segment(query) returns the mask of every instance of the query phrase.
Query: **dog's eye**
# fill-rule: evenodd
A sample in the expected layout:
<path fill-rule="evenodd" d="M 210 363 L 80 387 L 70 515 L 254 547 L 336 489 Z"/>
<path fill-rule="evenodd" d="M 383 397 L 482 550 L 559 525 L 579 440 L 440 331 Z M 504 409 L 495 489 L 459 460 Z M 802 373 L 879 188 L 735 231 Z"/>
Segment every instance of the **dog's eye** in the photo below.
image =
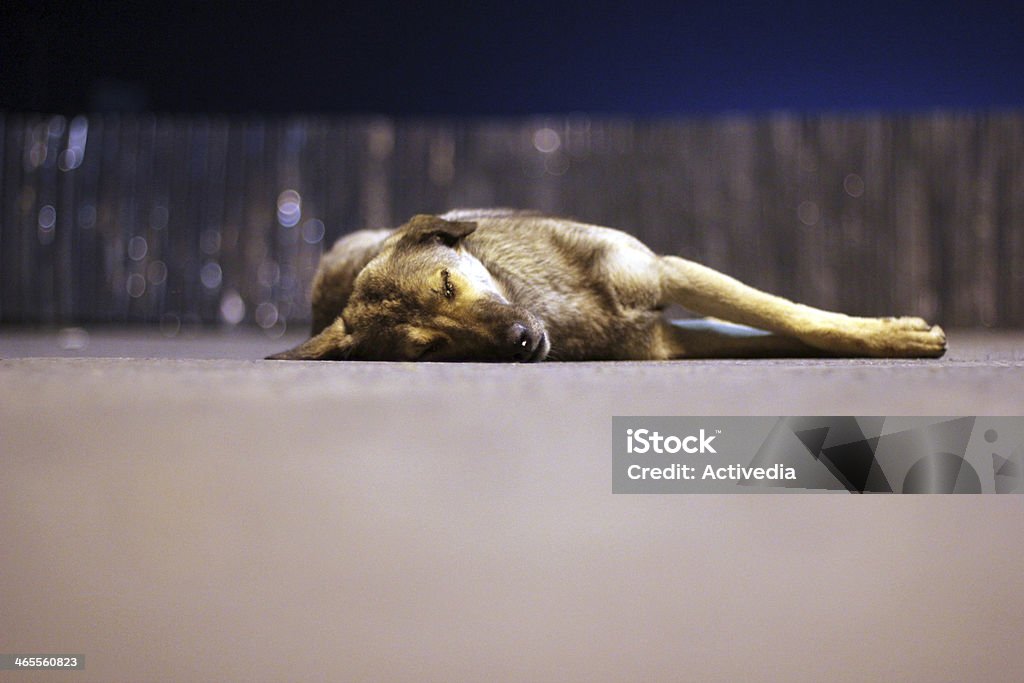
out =
<path fill-rule="evenodd" d="M 444 232 L 436 232 L 431 234 L 431 238 L 433 241 L 446 247 L 454 247 L 458 244 L 459 238 L 458 236 Z"/>
<path fill-rule="evenodd" d="M 442 292 L 446 299 L 453 299 L 455 295 L 455 289 L 451 282 L 450 274 L 448 270 L 442 270 Z"/>

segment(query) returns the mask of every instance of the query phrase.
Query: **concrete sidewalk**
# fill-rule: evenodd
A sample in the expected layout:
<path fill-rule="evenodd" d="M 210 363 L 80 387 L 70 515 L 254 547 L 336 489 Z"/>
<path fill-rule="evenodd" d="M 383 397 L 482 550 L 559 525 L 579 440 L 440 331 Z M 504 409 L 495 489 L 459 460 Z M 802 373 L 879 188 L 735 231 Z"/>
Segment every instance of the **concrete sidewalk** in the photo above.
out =
<path fill-rule="evenodd" d="M 120 327 L 116 326 L 99 326 L 40 329 L 0 326 L 0 358 L 59 357 L 217 359 L 256 360 L 299 343 L 309 336 L 306 329 L 292 330 L 281 336 L 272 336 L 255 328 L 180 328 L 170 335 L 153 326 Z M 949 334 L 950 350 L 940 363 L 984 360 L 996 362 L 1024 361 L 1024 331 L 951 330 Z M 837 364 L 856 364 L 864 361 L 840 361 L 822 361 Z M 784 360 L 777 363 L 793 363 Z"/>
<path fill-rule="evenodd" d="M 85 653 L 88 666 L 74 680 L 705 681 L 1021 680 L 1024 676 L 1024 571 L 1024 496 L 613 496 L 610 491 L 610 417 L 623 414 L 706 415 L 1024 415 L 1024 334 L 951 334 L 951 354 L 939 361 L 711 361 L 513 365 L 264 362 L 253 360 L 295 341 L 245 333 L 168 340 L 150 331 L 89 331 L 86 345 L 53 334 L 0 330 L 0 539 L 0 632 L 3 652 Z M 0 672 L 21 681 L 51 680 L 51 675 Z"/>

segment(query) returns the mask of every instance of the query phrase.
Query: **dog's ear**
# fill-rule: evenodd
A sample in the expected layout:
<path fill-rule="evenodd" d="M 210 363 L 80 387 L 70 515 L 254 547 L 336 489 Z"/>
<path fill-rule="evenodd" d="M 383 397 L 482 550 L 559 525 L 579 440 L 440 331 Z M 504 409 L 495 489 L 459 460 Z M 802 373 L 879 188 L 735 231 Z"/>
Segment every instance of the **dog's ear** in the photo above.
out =
<path fill-rule="evenodd" d="M 293 348 L 267 357 L 267 360 L 346 360 L 353 349 L 353 336 L 347 332 L 343 319 L 339 316 L 335 322 L 313 337 Z"/>
<path fill-rule="evenodd" d="M 476 222 L 448 221 L 437 216 L 420 214 L 415 216 L 402 228 L 406 234 L 417 241 L 435 240 L 447 246 L 454 246 L 462 239 L 476 230 L 477 226 Z"/>

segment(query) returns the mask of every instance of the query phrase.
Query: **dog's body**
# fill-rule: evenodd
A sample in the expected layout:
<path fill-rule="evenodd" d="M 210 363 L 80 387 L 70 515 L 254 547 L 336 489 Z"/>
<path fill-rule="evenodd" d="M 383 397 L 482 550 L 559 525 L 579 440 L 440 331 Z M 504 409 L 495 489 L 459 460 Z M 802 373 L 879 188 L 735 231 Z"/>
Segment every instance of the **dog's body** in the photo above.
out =
<path fill-rule="evenodd" d="M 556 360 L 660 360 L 678 358 L 801 356 L 939 357 L 946 351 L 943 330 L 918 318 L 860 318 L 819 310 L 756 290 L 716 271 L 675 256 L 658 256 L 636 239 L 620 231 L 532 213 L 503 210 L 463 210 L 438 216 L 417 216 L 397 230 L 363 230 L 344 237 L 322 258 L 313 286 L 313 337 L 294 349 L 271 357 L 277 359 L 457 360 L 521 361 Z M 719 320 L 670 321 L 661 312 L 672 303 Z"/>

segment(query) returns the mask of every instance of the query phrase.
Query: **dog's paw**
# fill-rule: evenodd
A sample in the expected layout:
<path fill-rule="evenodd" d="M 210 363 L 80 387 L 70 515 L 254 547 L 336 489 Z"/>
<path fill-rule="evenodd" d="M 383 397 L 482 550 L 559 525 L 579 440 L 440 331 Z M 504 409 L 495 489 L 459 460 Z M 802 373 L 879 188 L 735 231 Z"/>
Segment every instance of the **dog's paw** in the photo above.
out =
<path fill-rule="evenodd" d="M 928 358 L 941 357 L 946 351 L 946 335 L 940 326 L 931 324 L 919 317 L 905 316 L 871 319 L 863 319 L 866 323 L 862 329 L 866 334 L 865 340 L 870 350 L 868 355 L 880 357 Z"/>
<path fill-rule="evenodd" d="M 943 356 L 947 349 L 947 339 L 944 331 L 939 325 L 933 325 L 929 330 L 929 334 L 931 347 L 935 352 L 935 357 Z"/>
<path fill-rule="evenodd" d="M 916 325 L 911 328 L 890 329 L 878 337 L 877 355 L 881 357 L 927 358 L 934 358 L 941 357 L 946 352 L 947 346 L 946 336 L 942 328 L 937 325 L 926 325 L 922 328 Z"/>
<path fill-rule="evenodd" d="M 912 336 L 907 347 L 913 357 L 941 357 L 947 351 L 947 342 L 945 333 L 939 325 L 934 325 L 925 330 L 916 330 L 909 332 Z"/>
<path fill-rule="evenodd" d="M 845 318 L 837 325 L 828 329 L 821 336 L 816 335 L 803 339 L 807 343 L 841 355 L 883 358 L 940 358 L 946 352 L 946 335 L 940 326 L 931 325 L 919 318 L 902 317 L 898 318 Z"/>

